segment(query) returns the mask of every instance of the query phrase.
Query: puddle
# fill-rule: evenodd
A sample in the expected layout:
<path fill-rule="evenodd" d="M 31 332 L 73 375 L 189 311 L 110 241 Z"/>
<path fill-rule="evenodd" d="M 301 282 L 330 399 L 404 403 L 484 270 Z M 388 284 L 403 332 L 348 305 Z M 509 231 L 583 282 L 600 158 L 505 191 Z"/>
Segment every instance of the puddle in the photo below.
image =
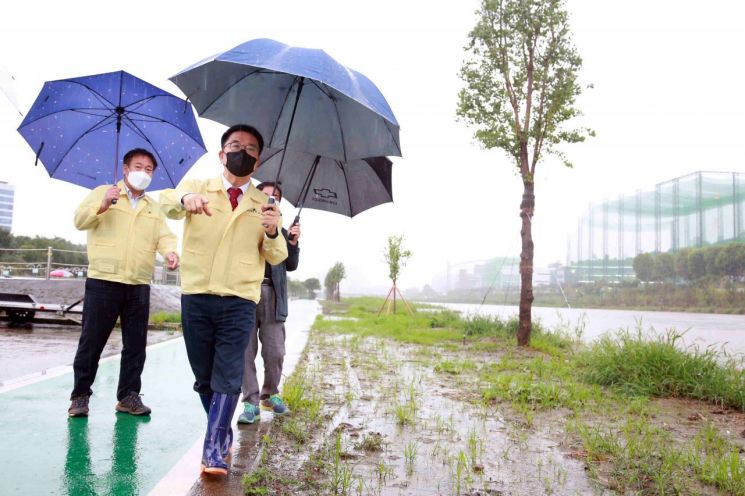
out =
<path fill-rule="evenodd" d="M 432 366 L 423 360 L 420 348 L 373 339 L 344 338 L 316 334 L 309 342 L 307 359 L 317 377 L 311 381 L 324 398 L 324 413 L 330 420 L 309 447 L 295 449 L 280 442 L 269 451 L 282 453 L 282 461 L 271 455 L 268 465 L 274 470 L 295 472 L 296 477 L 306 477 L 309 470 L 308 453 L 316 453 L 324 449 L 334 451 L 338 435 L 337 461 L 332 470 L 331 479 L 346 486 L 336 493 L 386 495 L 431 495 L 454 494 L 466 495 L 513 494 L 599 495 L 607 493 L 588 478 L 583 463 L 564 455 L 567 450 L 562 448 L 563 429 L 553 432 L 537 428 L 525 429 L 518 423 L 506 420 L 499 406 L 484 406 L 468 403 L 467 385 L 458 383 L 457 378 L 435 373 Z M 316 494 L 311 490 L 305 489 L 291 494 Z"/>

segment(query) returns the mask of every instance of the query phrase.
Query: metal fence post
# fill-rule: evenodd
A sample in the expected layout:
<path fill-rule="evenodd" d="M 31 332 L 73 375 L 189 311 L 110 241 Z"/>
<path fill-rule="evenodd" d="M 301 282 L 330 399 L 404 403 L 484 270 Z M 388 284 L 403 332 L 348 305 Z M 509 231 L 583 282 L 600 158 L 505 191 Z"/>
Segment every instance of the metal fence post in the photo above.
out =
<path fill-rule="evenodd" d="M 47 265 L 46 276 L 46 280 L 50 279 L 51 266 L 52 262 L 52 247 L 50 246 L 48 247 L 47 258 Z"/>

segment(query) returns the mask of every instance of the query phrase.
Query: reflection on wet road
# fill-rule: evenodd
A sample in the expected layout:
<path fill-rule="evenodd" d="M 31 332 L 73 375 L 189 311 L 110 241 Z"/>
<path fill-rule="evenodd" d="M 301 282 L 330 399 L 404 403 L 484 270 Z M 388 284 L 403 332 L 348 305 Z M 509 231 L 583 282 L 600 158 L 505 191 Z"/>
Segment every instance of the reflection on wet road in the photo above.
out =
<path fill-rule="evenodd" d="M 181 337 L 149 346 L 142 380 L 143 402 L 153 409 L 152 417 L 143 418 L 115 412 L 119 359 L 114 357 L 101 363 L 93 389 L 89 418 L 68 418 L 67 411 L 73 378 L 71 370 L 54 377 L 43 376 L 32 382 L 15 382 L 18 376 L 68 364 L 72 361 L 79 332 L 55 329 L 29 331 L 0 329 L 0 364 L 4 372 L 2 379 L 13 384 L 0 389 L 0 494 L 107 495 L 147 494 L 181 459 L 204 433 L 205 416 L 199 401 L 192 389 L 193 379 Z M 308 323 L 305 328 L 287 326 L 287 359 L 296 361 L 307 339 Z M 316 301 L 298 306 L 292 301 L 290 312 L 296 311 L 298 318 L 305 312 L 310 312 L 303 322 L 311 323 L 319 309 Z M 171 494 L 185 494 L 193 484 L 198 472 L 190 469 L 185 490 Z M 111 349 L 118 350 L 116 336 L 112 336 Z M 165 332 L 155 332 L 161 338 L 167 336 Z"/>

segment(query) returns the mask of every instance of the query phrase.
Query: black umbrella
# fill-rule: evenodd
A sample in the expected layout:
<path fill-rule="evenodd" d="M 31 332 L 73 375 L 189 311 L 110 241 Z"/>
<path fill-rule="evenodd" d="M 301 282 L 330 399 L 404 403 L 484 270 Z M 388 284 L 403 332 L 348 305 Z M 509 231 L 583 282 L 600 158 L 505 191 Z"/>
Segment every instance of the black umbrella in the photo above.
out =
<path fill-rule="evenodd" d="M 282 191 L 283 197 L 300 209 L 294 221 L 299 222 L 300 211 L 305 207 L 339 214 L 351 217 L 380 204 L 392 202 L 392 162 L 386 157 L 376 157 L 353 160 L 346 162 L 301 152 L 289 150 L 285 151 L 284 162 L 277 179 L 283 150 L 269 149 L 264 151 L 260 167 L 252 176 L 259 181 L 277 181 Z"/>

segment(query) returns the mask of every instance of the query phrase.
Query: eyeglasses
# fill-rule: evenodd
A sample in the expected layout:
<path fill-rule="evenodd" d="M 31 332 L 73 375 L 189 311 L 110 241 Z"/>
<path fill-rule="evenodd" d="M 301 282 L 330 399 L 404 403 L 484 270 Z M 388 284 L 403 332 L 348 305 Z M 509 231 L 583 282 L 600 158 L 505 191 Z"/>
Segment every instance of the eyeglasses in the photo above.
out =
<path fill-rule="evenodd" d="M 239 143 L 234 141 L 235 142 L 231 142 L 224 144 L 224 149 L 230 152 L 237 152 L 243 150 L 247 152 L 251 152 L 255 153 L 258 152 L 258 146 L 253 144 L 248 144 L 244 146 Z"/>

